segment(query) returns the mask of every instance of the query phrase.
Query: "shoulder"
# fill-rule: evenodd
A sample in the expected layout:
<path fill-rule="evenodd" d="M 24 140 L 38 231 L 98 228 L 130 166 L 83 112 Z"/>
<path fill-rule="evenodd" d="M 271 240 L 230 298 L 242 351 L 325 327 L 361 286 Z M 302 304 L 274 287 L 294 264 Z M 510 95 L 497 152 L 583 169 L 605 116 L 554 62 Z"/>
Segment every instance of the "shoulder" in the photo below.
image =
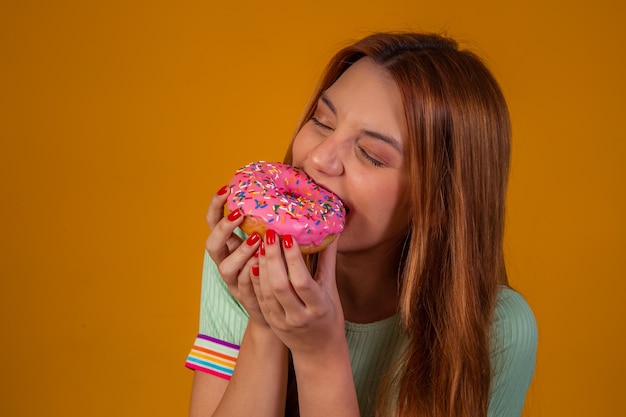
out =
<path fill-rule="evenodd" d="M 515 318 L 516 317 L 534 321 L 534 316 L 530 307 L 525 298 L 520 293 L 509 287 L 505 286 L 501 286 L 499 291 L 496 308 L 496 316 L 501 316 L 502 318 L 509 317 Z"/>
<path fill-rule="evenodd" d="M 532 380 L 534 372 L 538 339 L 538 330 L 535 317 L 528 303 L 521 294 L 507 287 L 502 287 L 499 294 L 493 320 L 491 335 L 491 359 L 493 376 L 492 385 L 492 392 L 489 409 L 489 416 L 499 416 L 503 415 L 512 416 L 520 415 L 524 402 L 527 390 Z"/>
<path fill-rule="evenodd" d="M 523 296 L 516 291 L 508 287 L 501 287 L 498 298 L 495 310 L 492 331 L 497 343 L 501 348 L 514 347 L 521 349 L 534 351 L 537 344 L 538 334 L 538 330 L 535 317 L 529 305 Z"/>

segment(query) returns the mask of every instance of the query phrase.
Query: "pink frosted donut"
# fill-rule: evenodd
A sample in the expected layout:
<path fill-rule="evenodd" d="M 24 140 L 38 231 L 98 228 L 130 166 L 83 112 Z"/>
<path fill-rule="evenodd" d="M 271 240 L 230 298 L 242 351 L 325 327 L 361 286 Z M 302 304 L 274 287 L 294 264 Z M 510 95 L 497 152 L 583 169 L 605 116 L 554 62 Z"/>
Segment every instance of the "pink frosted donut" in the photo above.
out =
<path fill-rule="evenodd" d="M 297 241 L 302 253 L 312 253 L 324 249 L 343 231 L 346 213 L 343 204 L 337 196 L 313 182 L 304 171 L 296 167 L 281 163 L 268 163 L 262 161 L 249 164 L 237 170 L 229 184 L 230 192 L 224 211 L 229 212 L 241 208 L 245 219 L 240 228 L 249 235 L 255 231 L 264 236 L 267 228 L 274 230 L 279 236 L 290 234 Z"/>

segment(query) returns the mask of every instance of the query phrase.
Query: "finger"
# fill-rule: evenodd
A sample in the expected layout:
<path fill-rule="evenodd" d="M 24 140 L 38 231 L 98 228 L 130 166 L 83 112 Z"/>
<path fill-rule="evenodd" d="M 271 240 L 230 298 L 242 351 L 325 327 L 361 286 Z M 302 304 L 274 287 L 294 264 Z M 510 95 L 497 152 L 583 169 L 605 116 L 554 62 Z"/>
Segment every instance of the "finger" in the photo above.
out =
<path fill-rule="evenodd" d="M 335 238 L 329 246 L 319 253 L 317 267 L 315 275 L 316 281 L 326 287 L 331 285 L 336 287 L 336 260 L 338 244 L 338 238 Z"/>
<path fill-rule="evenodd" d="M 308 307 L 318 305 L 323 301 L 322 299 L 324 295 L 320 289 L 320 285 L 313 280 L 306 265 L 303 257 L 299 249 L 298 243 L 289 235 L 283 236 L 283 248 L 286 264 L 291 286 L 295 294 L 302 304 Z"/>
<path fill-rule="evenodd" d="M 257 251 L 254 256 L 253 260 L 253 264 L 251 265 L 250 272 L 250 281 L 256 298 L 259 303 L 263 300 L 260 285 L 260 271 L 259 260 L 258 256 L 259 252 Z"/>
<path fill-rule="evenodd" d="M 233 233 L 236 227 L 237 227 L 243 222 L 243 216 L 241 210 L 235 210 L 226 217 L 218 221 L 214 226 L 205 244 L 207 250 L 214 261 L 218 264 L 241 244 L 241 239 Z"/>
<path fill-rule="evenodd" d="M 259 263 L 259 291 L 257 293 L 263 312 L 267 319 L 273 316 L 283 319 L 285 314 L 284 309 L 280 302 L 277 300 L 273 286 L 278 276 L 280 280 L 288 281 L 287 275 L 279 246 L 276 242 L 276 236 L 274 231 L 268 229 L 265 235 L 265 239 L 261 244 Z"/>
<path fill-rule="evenodd" d="M 268 280 L 268 285 L 273 295 L 280 304 L 284 310 L 290 314 L 296 313 L 304 308 L 303 302 L 292 285 L 291 279 L 293 279 L 291 272 L 286 265 L 286 261 L 283 257 L 283 251 L 280 243 L 272 230 L 266 231 L 266 248 L 265 246 Z M 304 272 L 308 275 L 305 267 Z M 301 255 L 299 255 L 302 263 Z"/>
<path fill-rule="evenodd" d="M 258 276 L 258 258 L 251 257 L 243 267 L 238 280 L 238 288 L 242 304 L 248 309 L 254 308 L 255 305 L 257 310 L 259 308 L 253 281 L 258 281 L 254 273 L 255 269 Z"/>
<path fill-rule="evenodd" d="M 228 185 L 223 185 L 213 196 L 209 205 L 209 209 L 206 216 L 206 220 L 209 225 L 211 229 L 224 217 L 224 206 L 230 192 Z"/>
<path fill-rule="evenodd" d="M 230 281 L 237 278 L 237 283 L 243 274 L 244 275 L 249 278 L 249 274 L 250 262 L 258 248 L 261 240 L 260 235 L 256 232 L 254 232 L 228 256 L 224 258 L 222 262 L 218 266 L 218 270 L 224 279 Z M 230 286 L 236 284 L 235 282 L 229 282 Z"/>

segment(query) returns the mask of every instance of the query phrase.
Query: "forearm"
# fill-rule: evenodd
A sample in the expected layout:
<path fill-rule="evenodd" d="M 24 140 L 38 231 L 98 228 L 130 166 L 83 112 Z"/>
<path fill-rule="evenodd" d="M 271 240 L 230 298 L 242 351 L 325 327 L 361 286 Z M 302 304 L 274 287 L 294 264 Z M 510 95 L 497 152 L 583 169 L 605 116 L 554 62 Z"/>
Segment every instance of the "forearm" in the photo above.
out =
<path fill-rule="evenodd" d="M 265 416 L 284 416 L 284 410 L 287 380 L 288 353 L 287 349 L 273 333 L 270 329 L 250 324 L 247 328 L 242 341 L 236 367 L 223 396 L 212 417 L 226 417 L 260 415 Z"/>
<path fill-rule="evenodd" d="M 356 417 L 360 415 L 347 345 L 344 341 L 337 344 L 331 343 L 327 352 L 320 352 L 311 357 L 310 353 L 302 356 L 292 351 L 294 364 L 298 385 L 300 412 L 301 417 L 331 416 L 336 417 Z"/>

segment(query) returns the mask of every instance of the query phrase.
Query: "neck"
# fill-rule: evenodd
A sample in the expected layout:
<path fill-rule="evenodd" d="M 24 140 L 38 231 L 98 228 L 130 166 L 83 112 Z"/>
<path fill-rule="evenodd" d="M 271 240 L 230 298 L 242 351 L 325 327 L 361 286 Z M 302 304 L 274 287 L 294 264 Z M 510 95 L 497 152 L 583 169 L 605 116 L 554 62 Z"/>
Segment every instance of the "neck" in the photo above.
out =
<path fill-rule="evenodd" d="M 342 304 L 345 320 L 357 323 L 368 323 L 388 318 L 396 313 L 399 294 L 399 275 L 400 253 L 390 253 L 388 248 L 380 248 L 362 252 L 337 253 L 337 285 Z"/>

